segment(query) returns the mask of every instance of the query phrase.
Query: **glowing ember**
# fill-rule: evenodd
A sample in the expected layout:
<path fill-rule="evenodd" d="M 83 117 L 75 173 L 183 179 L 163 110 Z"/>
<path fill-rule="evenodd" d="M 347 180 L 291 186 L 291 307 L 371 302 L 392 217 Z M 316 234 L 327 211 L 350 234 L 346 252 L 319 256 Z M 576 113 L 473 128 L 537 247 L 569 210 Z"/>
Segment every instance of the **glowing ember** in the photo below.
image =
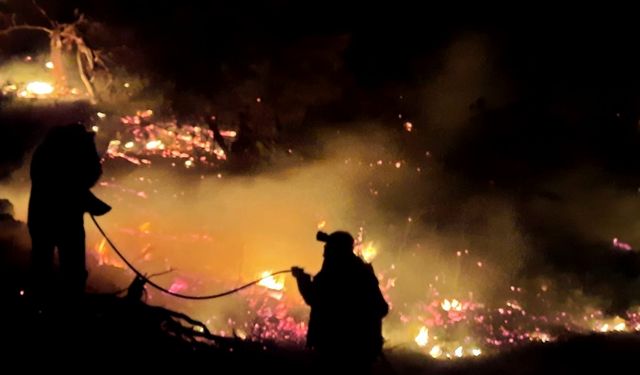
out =
<path fill-rule="evenodd" d="M 137 110 L 136 115 L 142 118 L 148 118 L 152 116 L 153 116 L 153 110 L 149 109 L 146 110 L 138 111 Z"/>
<path fill-rule="evenodd" d="M 48 69 L 54 69 L 54 65 L 53 62 L 49 61 L 48 60 L 45 64 L 45 67 Z"/>
<path fill-rule="evenodd" d="M 221 130 L 220 133 L 223 137 L 234 138 L 237 136 L 237 132 L 232 130 Z"/>
<path fill-rule="evenodd" d="M 478 348 L 475 348 L 471 349 L 471 354 L 476 357 L 481 355 L 482 354 L 482 350 Z"/>
<path fill-rule="evenodd" d="M 416 342 L 418 346 L 423 347 L 427 345 L 429 341 L 429 332 L 427 328 L 423 326 L 424 327 L 421 327 L 419 332 L 417 336 L 415 338 L 415 342 Z"/>
<path fill-rule="evenodd" d="M 188 285 L 186 281 L 180 279 L 176 279 L 171 285 L 169 289 L 170 292 L 175 293 L 179 293 L 187 289 Z"/>
<path fill-rule="evenodd" d="M 410 122 L 405 122 L 404 124 L 404 128 L 407 132 L 411 132 L 413 128 L 413 124 Z"/>
<path fill-rule="evenodd" d="M 171 159 L 186 159 L 183 163 L 186 168 L 192 168 L 198 164 L 208 166 L 215 166 L 217 161 L 223 161 L 227 159 L 227 155 L 214 136 L 213 131 L 205 127 L 185 124 L 178 124 L 175 120 L 163 121 L 153 121 L 154 112 L 150 109 L 137 111 L 135 115 L 121 117 L 120 121 L 125 127 L 119 134 L 120 139 L 115 139 L 111 141 L 107 154 L 110 158 L 121 158 L 137 165 L 146 164 L 151 164 L 151 159 L 142 159 L 143 156 L 156 157 Z M 220 133 L 224 139 L 231 142 L 237 133 L 229 130 L 221 130 Z"/>
<path fill-rule="evenodd" d="M 633 249 L 631 245 L 627 243 L 621 241 L 617 238 L 613 238 L 612 243 L 615 248 L 626 251 L 632 251 Z"/>
<path fill-rule="evenodd" d="M 536 331 L 537 332 L 532 332 L 529 336 L 530 340 L 533 341 L 539 341 L 545 343 L 550 342 L 556 340 L 548 334 L 548 333 Z"/>
<path fill-rule="evenodd" d="M 268 289 L 278 291 L 282 291 L 284 288 L 284 275 L 274 276 L 270 276 L 272 271 L 264 271 L 261 275 L 264 279 L 257 284 L 263 286 Z"/>

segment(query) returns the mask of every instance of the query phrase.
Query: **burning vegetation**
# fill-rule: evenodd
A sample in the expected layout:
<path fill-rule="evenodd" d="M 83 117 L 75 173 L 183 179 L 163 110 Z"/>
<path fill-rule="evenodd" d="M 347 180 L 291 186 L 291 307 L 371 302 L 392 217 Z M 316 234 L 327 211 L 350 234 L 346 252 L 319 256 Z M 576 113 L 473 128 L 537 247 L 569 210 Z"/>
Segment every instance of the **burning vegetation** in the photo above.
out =
<path fill-rule="evenodd" d="M 399 347 L 438 360 L 485 357 L 527 345 L 552 344 L 568 336 L 598 333 L 634 333 L 640 331 L 640 308 L 634 295 L 620 301 L 584 289 L 588 280 L 534 262 L 540 243 L 524 226 L 519 209 L 548 220 L 546 206 L 556 198 L 544 192 L 519 200 L 504 195 L 493 179 L 473 193 L 450 168 L 458 166 L 422 142 L 427 121 L 414 112 L 404 113 L 405 94 L 396 97 L 392 116 L 345 129 L 327 126 L 276 142 L 283 127 L 275 113 L 278 102 L 250 86 L 238 90 L 244 108 L 231 116 L 223 104 L 204 101 L 201 111 L 184 117 L 168 109 L 165 102 L 145 98 L 146 81 L 112 71 L 100 51 L 91 47 L 86 34 L 90 20 L 79 13 L 72 22 L 54 22 L 41 7 L 42 24 L 21 23 L 10 17 L 0 32 L 2 39 L 23 31 L 46 36 L 50 50 L 12 58 L 0 65 L 0 90 L 4 103 L 14 106 L 88 101 L 91 114 L 84 120 L 97 135 L 105 173 L 95 192 L 115 208 L 103 222 L 134 265 L 148 272 L 174 270 L 156 279 L 172 292 L 195 294 L 234 288 L 244 282 L 299 263 L 311 270 L 318 269 L 322 251 L 312 240 L 315 229 L 357 229 L 356 254 L 367 262 L 375 262 L 380 286 L 392 310 L 383 325 L 387 348 Z M 302 347 L 305 338 L 307 310 L 288 276 L 278 275 L 221 302 L 183 302 L 149 289 L 145 302 L 188 313 L 205 324 L 192 329 L 251 342 Z M 602 232 L 597 234 L 575 214 L 581 209 L 568 203 L 553 220 L 587 234 L 604 249 L 602 257 L 637 261 L 637 238 L 627 226 L 618 234 L 614 225 L 604 221 Z M 102 292 L 118 287 L 133 275 L 94 230 L 87 230 L 93 288 Z M 0 196 L 10 197 L 20 212 L 26 212 L 26 172 L 24 167 L 10 184 L 0 187 Z M 613 206 L 639 208 L 637 198 L 604 188 L 598 193 Z M 455 61 L 444 61 L 453 73 L 468 71 L 458 46 L 446 55 Z M 637 286 L 638 269 L 632 269 L 617 282 Z M 434 112 L 448 113 L 448 103 L 440 103 L 430 91 L 426 96 L 436 102 Z M 126 100 L 109 102 L 104 95 L 116 87 Z M 457 133 L 441 143 L 457 145 L 465 137 Z M 559 178 L 549 183 L 562 189 L 569 183 Z"/>

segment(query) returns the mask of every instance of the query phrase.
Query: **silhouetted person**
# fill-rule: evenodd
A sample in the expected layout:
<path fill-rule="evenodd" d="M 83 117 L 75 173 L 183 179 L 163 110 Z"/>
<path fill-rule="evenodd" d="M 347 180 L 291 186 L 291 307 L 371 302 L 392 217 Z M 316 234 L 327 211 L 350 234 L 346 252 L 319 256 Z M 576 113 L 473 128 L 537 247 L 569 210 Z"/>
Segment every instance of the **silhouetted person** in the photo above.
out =
<path fill-rule="evenodd" d="M 14 218 L 14 208 L 12 203 L 6 199 L 0 199 L 0 296 L 18 295 L 18 289 L 23 287 L 25 268 L 28 262 L 26 258 L 28 246 L 24 238 L 25 230 L 25 225 Z"/>
<path fill-rule="evenodd" d="M 41 144 L 36 149 L 32 159 L 30 172 L 32 184 L 28 217 L 28 226 L 32 241 L 32 263 L 35 279 L 35 292 L 41 297 L 48 297 L 52 290 L 54 248 L 58 249 L 59 262 L 63 293 L 68 297 L 73 298 L 80 296 L 84 293 L 87 276 L 85 261 L 85 236 L 83 216 L 86 211 L 94 215 L 103 215 L 111 208 L 93 195 L 89 189 L 96 183 L 101 175 L 102 170 L 94 139 L 95 133 L 87 131 L 82 124 L 73 124 L 52 129 Z"/>
<path fill-rule="evenodd" d="M 7 254 L 18 250 L 13 248 L 16 247 L 17 238 L 20 234 L 23 225 L 24 224 L 14 218 L 14 205 L 7 199 L 0 199 L 0 252 Z"/>
<path fill-rule="evenodd" d="M 0 222 L 11 222 L 15 221 L 14 216 L 15 213 L 13 204 L 7 199 L 0 199 Z"/>
<path fill-rule="evenodd" d="M 341 368 L 366 373 L 376 358 L 382 353 L 383 339 L 381 330 L 383 317 L 388 314 L 388 305 L 382 295 L 372 266 L 354 254 L 354 240 L 350 233 L 339 231 L 329 235 L 319 231 L 317 239 L 326 243 L 324 249 L 324 259 L 321 270 L 313 278 L 298 267 L 293 267 L 292 272 L 297 281 L 298 288 L 305 301 L 311 308 L 307 338 L 307 346 L 319 354 L 321 366 L 326 370 Z"/>

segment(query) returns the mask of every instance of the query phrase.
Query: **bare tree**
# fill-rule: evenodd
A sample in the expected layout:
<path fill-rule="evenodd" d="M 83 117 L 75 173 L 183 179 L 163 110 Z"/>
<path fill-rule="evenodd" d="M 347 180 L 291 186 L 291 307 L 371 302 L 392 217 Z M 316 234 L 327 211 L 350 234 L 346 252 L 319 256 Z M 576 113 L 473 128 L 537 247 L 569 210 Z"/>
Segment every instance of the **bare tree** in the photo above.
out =
<path fill-rule="evenodd" d="M 82 26 L 87 25 L 89 21 L 83 15 L 76 10 L 75 14 L 76 18 L 72 23 L 61 23 L 51 19 L 43 8 L 33 0 L 33 5 L 47 23 L 46 26 L 16 23 L 16 14 L 13 14 L 8 26 L 0 31 L 0 35 L 7 35 L 20 31 L 38 31 L 46 34 L 50 41 L 50 53 L 56 89 L 60 92 L 69 92 L 63 52 L 75 53 L 75 63 L 78 74 L 92 103 L 97 102 L 97 95 L 93 84 L 96 68 L 99 67 L 107 72 L 110 78 L 109 70 L 99 52 L 87 45 L 81 31 Z"/>

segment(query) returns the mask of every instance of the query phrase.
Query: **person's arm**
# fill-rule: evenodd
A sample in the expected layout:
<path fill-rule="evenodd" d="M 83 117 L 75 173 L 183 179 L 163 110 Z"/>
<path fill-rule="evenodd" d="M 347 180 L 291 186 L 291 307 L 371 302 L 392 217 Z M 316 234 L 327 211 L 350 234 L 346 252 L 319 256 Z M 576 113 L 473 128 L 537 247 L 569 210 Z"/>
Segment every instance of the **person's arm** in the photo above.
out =
<path fill-rule="evenodd" d="M 385 299 L 379 286 L 379 282 L 376 276 L 371 264 L 368 264 L 367 267 L 369 271 L 370 276 L 370 287 L 371 289 L 370 294 L 372 305 L 379 317 L 384 317 L 388 314 L 389 310 L 389 306 Z"/>
<path fill-rule="evenodd" d="M 296 267 L 292 267 L 292 274 L 297 282 L 298 289 L 304 300 L 309 306 L 313 306 L 315 299 L 315 295 L 313 282 L 310 275 L 305 272 L 302 268 Z"/>
<path fill-rule="evenodd" d="M 376 303 L 377 311 L 380 317 L 384 317 L 388 314 L 389 310 L 389 306 L 384 297 L 378 285 L 376 288 Z"/>
<path fill-rule="evenodd" d="M 95 185 L 103 173 L 101 161 L 95 143 L 95 134 L 88 132 L 84 135 L 88 138 L 83 146 L 85 148 L 83 161 L 81 161 L 82 165 L 83 181 L 83 188 L 89 189 Z"/>
<path fill-rule="evenodd" d="M 107 213 L 111 210 L 110 206 L 95 196 L 91 191 L 87 191 L 86 196 L 85 205 L 85 211 L 94 216 L 99 216 L 103 215 Z"/>

